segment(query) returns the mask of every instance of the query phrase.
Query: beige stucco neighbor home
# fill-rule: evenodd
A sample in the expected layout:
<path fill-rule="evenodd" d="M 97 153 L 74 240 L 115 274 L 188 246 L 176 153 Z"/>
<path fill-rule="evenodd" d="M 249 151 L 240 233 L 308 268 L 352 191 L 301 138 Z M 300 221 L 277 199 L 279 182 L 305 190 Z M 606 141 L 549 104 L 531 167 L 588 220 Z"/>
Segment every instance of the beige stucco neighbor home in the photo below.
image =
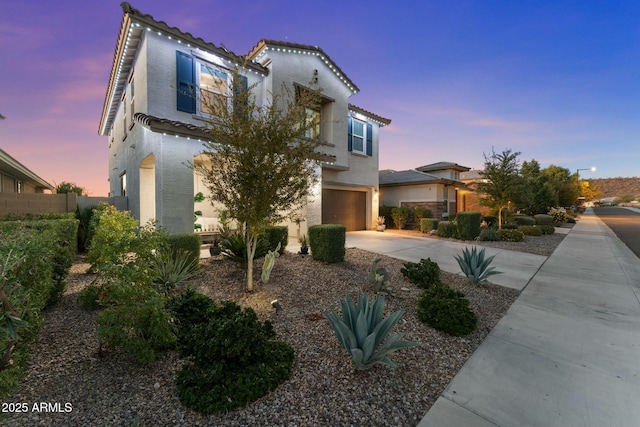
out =
<path fill-rule="evenodd" d="M 202 141 L 208 136 L 204 128 L 209 117 L 200 97 L 230 97 L 231 93 L 220 91 L 221 84 L 231 86 L 232 70 L 237 67 L 248 85 L 257 85 L 253 92 L 258 102 L 269 103 L 270 93 L 279 92 L 282 81 L 291 89 L 307 86 L 312 80 L 322 88 L 323 101 L 317 110 L 309 113 L 319 115 L 322 123 L 317 131 L 324 143 L 323 150 L 333 161 L 321 164 L 318 170 L 322 182 L 307 202 L 301 233 L 310 225 L 325 223 L 343 223 L 350 230 L 374 228 L 378 212 L 378 174 L 379 132 L 390 120 L 349 103 L 349 98 L 360 89 L 320 47 L 262 39 L 243 57 L 140 12 L 127 3 L 122 3 L 123 15 L 98 133 L 108 139 L 110 196 L 126 196 L 131 213 L 143 223 L 152 218 L 171 232 L 189 232 L 194 230 L 193 210 L 201 210 L 204 231 L 216 224 L 219 211 L 206 202 L 194 203 L 194 194 L 207 191 L 199 178 L 187 164 L 201 162 Z M 290 224 L 290 232 L 298 232 L 297 226 Z M 199 96 L 189 96 L 190 90 Z"/>
<path fill-rule="evenodd" d="M 417 208 L 416 207 L 426 208 L 431 211 L 434 218 L 445 219 L 461 210 L 458 206 L 458 191 L 468 190 L 460 180 L 460 173 L 471 169 L 451 162 L 438 162 L 413 169 L 401 171 L 383 170 L 379 172 L 380 198 L 380 204 L 386 206 Z"/>
<path fill-rule="evenodd" d="M 25 166 L 0 148 L 0 192 L 5 193 L 44 193 L 46 190 L 53 191 L 54 187 Z"/>

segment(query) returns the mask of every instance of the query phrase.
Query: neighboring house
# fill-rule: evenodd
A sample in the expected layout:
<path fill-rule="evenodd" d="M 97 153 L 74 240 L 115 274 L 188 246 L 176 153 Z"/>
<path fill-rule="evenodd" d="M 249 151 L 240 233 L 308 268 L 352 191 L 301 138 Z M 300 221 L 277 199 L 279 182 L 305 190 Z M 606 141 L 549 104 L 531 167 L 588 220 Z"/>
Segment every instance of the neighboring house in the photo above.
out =
<path fill-rule="evenodd" d="M 5 193 L 44 193 L 45 190 L 53 191 L 54 187 L 4 151 L 0 149 L 0 192 Z"/>
<path fill-rule="evenodd" d="M 490 207 L 479 205 L 479 198 L 476 189 L 479 182 L 487 182 L 487 180 L 482 174 L 483 170 L 468 170 L 470 171 L 460 173 L 460 180 L 464 183 L 467 188 L 458 192 L 459 211 L 475 211 L 480 212 L 484 215 L 490 215 Z"/>
<path fill-rule="evenodd" d="M 374 228 L 378 212 L 378 173 L 379 129 L 389 124 L 389 120 L 350 104 L 348 99 L 360 90 L 320 47 L 262 39 L 246 56 L 240 56 L 140 12 L 127 3 L 122 3 L 123 16 L 98 133 L 108 137 L 110 196 L 126 196 L 131 213 L 143 223 L 151 219 L 172 232 L 193 232 L 193 211 L 202 210 L 204 230 L 216 225 L 219 212 L 207 202 L 193 203 L 194 194 L 207 192 L 200 178 L 187 164 L 204 162 L 202 141 L 208 137 L 205 127 L 209 117 L 200 96 L 216 97 L 232 95 L 219 91 L 220 83 L 231 85 L 232 70 L 237 67 L 246 85 L 256 85 L 253 91 L 259 103 L 269 103 L 270 93 L 279 92 L 283 82 L 291 89 L 307 87 L 312 80 L 322 88 L 322 101 L 317 110 L 309 113 L 320 116 L 321 124 L 317 130 L 323 142 L 323 152 L 335 160 L 320 165 L 321 182 L 302 213 L 302 233 L 310 225 L 325 223 L 343 223 L 350 230 Z M 193 89 L 199 96 L 188 96 Z M 297 226 L 290 224 L 291 231 L 297 231 Z"/>
<path fill-rule="evenodd" d="M 449 162 L 439 162 L 404 171 L 382 170 L 379 174 L 380 196 L 380 204 L 387 206 L 416 208 L 417 207 L 426 208 L 430 210 L 434 218 L 445 219 L 459 211 L 457 202 L 458 190 L 466 188 L 460 180 L 460 172 L 467 172 L 470 168 Z"/>

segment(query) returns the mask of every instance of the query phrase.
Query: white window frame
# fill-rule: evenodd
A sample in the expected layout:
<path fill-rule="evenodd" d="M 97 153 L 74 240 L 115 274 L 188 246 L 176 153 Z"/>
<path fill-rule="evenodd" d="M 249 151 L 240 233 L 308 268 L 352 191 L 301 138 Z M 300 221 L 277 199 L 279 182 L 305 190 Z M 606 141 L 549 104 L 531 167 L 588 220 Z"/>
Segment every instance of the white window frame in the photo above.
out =
<path fill-rule="evenodd" d="M 352 152 L 355 153 L 366 155 L 367 134 L 367 123 L 354 117 L 352 119 Z M 362 126 L 362 136 L 356 135 L 355 128 L 356 123 L 360 123 Z M 362 145 L 361 149 L 356 149 L 356 138 L 362 138 Z"/>
<path fill-rule="evenodd" d="M 233 85 L 232 79 L 233 77 L 231 71 L 204 61 L 197 59 L 196 62 L 196 78 L 198 89 L 199 89 L 196 104 L 196 114 L 198 115 L 210 117 L 212 115 L 203 104 L 202 99 L 202 92 L 204 91 L 213 93 L 219 95 L 225 96 L 227 100 L 227 108 L 230 108 L 232 95 L 231 92 Z M 227 89 L 227 93 L 210 86 L 203 86 L 202 79 L 203 67 L 211 72 L 217 72 L 225 75 L 226 79 Z"/>

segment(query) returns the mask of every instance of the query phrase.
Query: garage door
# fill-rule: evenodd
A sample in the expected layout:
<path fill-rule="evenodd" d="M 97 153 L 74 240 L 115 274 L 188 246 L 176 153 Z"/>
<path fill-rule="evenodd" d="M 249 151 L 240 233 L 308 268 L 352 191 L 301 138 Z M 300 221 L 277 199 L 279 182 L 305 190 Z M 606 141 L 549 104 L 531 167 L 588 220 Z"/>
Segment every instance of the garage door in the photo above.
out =
<path fill-rule="evenodd" d="M 342 224 L 346 226 L 347 231 L 366 230 L 366 192 L 323 189 L 322 194 L 322 224 Z"/>

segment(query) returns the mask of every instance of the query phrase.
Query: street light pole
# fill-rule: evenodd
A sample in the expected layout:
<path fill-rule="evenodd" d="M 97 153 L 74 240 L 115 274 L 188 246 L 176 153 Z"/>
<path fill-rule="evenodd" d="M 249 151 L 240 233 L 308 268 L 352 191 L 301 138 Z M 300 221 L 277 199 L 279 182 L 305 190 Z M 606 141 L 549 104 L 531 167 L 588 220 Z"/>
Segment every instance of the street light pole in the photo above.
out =
<path fill-rule="evenodd" d="M 589 170 L 593 172 L 597 171 L 595 166 L 590 167 L 592 168 L 578 168 L 576 171 L 577 178 L 578 192 L 578 205 L 581 199 L 582 188 L 580 184 L 580 178 L 579 171 L 584 170 Z"/>

